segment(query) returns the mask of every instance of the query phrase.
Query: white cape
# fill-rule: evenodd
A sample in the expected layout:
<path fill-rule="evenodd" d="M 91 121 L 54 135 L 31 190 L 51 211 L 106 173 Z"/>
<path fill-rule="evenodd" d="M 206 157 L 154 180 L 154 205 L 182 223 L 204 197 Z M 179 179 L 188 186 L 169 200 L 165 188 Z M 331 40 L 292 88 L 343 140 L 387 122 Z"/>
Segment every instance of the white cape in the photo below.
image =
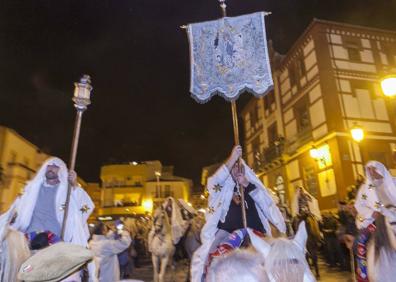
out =
<path fill-rule="evenodd" d="M 50 158 L 43 164 L 33 179 L 26 185 L 25 190 L 22 196 L 16 200 L 13 206 L 16 210 L 17 216 L 12 226 L 16 229 L 24 233 L 30 225 L 33 213 L 41 186 L 45 179 L 46 169 L 49 164 L 56 164 L 59 168 L 59 178 L 60 182 L 57 193 L 55 205 L 56 209 L 56 216 L 60 225 L 62 226 L 64 211 L 63 207 L 66 200 L 66 196 L 68 187 L 68 170 L 64 162 L 57 158 Z M 84 246 L 87 246 L 87 242 L 90 235 L 88 230 L 87 221 L 94 208 L 94 204 L 88 194 L 81 187 L 74 187 L 71 194 L 69 210 L 64 239 L 65 241 Z M 0 229 L 0 234 L 3 232 Z"/>
<path fill-rule="evenodd" d="M 229 171 L 225 165 L 219 168 L 215 174 L 208 179 L 207 188 L 210 194 L 208 202 L 208 211 L 206 214 L 206 223 L 201 232 L 201 238 L 202 244 L 200 248 L 195 251 L 191 264 L 191 282 L 201 282 L 201 279 L 210 248 L 215 238 L 215 235 L 218 230 L 218 225 L 219 221 L 224 222 L 233 196 L 234 188 L 236 184 L 232 178 Z M 281 213 L 270 194 L 252 170 L 244 163 L 245 169 L 245 173 L 250 183 L 254 184 L 256 189 L 248 194 L 254 199 L 259 216 L 268 236 L 271 236 L 271 229 L 269 221 L 281 232 L 285 234 L 286 228 L 284 219 Z"/>

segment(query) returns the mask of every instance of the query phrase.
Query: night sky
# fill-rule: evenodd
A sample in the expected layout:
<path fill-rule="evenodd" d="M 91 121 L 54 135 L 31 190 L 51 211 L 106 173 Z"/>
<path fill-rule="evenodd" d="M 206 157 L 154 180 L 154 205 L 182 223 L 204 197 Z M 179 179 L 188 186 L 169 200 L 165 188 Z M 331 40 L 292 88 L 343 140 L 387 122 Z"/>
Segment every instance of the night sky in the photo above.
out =
<path fill-rule="evenodd" d="M 93 87 L 92 104 L 84 116 L 76 171 L 87 181 L 98 181 L 100 166 L 105 163 L 157 159 L 168 165 L 175 165 L 176 174 L 191 178 L 198 184 L 202 167 L 225 158 L 232 146 L 233 141 L 230 105 L 217 96 L 205 105 L 198 104 L 189 96 L 189 51 L 186 33 L 178 27 L 188 23 L 214 19 L 220 16 L 217 0 L 80 0 L 74 1 L 50 0 L 42 1 L 0 0 L 0 124 L 16 129 L 22 135 L 49 153 L 68 160 L 75 113 L 71 100 L 75 82 L 85 73 L 91 75 Z M 264 10 L 273 12 L 266 20 L 268 37 L 279 52 L 285 53 L 314 17 L 382 28 L 396 29 L 396 0 L 228 0 L 228 14 L 232 16 Z M 240 106 L 250 97 L 247 93 L 242 99 Z"/>

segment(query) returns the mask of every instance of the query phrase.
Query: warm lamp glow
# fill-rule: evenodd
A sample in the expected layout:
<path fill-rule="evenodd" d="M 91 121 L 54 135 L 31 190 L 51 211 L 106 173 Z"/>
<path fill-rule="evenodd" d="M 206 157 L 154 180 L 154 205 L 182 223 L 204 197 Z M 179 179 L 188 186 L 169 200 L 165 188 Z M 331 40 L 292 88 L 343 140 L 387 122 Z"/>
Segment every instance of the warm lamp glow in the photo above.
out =
<path fill-rule="evenodd" d="M 148 200 L 144 200 L 142 204 L 143 207 L 145 211 L 150 212 L 152 212 L 153 206 L 153 201 L 150 199 L 146 199 Z"/>
<path fill-rule="evenodd" d="M 310 150 L 310 156 L 317 161 L 318 161 L 318 165 L 320 169 L 326 168 L 328 166 L 332 165 L 332 160 L 330 150 L 330 148 L 328 144 L 326 144 L 318 148 L 314 147 Z"/>
<path fill-rule="evenodd" d="M 361 142 L 364 138 L 364 131 L 361 127 L 357 126 L 356 126 L 352 128 L 350 132 L 351 132 L 351 135 L 354 141 L 355 140 L 357 142 Z"/>
<path fill-rule="evenodd" d="M 318 159 L 319 157 L 319 153 L 318 149 L 314 147 L 314 149 L 313 147 L 310 151 L 310 156 L 315 159 Z"/>
<path fill-rule="evenodd" d="M 391 77 L 384 78 L 381 82 L 381 84 L 382 90 L 385 96 L 387 96 L 391 97 L 396 95 L 396 78 L 395 76 L 391 76 Z"/>

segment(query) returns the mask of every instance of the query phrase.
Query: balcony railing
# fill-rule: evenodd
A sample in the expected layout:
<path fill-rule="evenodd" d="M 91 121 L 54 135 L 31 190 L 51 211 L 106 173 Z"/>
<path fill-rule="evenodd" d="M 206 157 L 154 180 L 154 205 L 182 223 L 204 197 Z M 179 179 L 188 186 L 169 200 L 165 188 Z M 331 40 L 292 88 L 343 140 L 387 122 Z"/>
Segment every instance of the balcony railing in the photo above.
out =
<path fill-rule="evenodd" d="M 264 149 L 264 159 L 265 163 L 270 163 L 275 160 L 282 157 L 282 154 L 284 150 L 284 142 L 279 142 L 277 141 L 273 143 L 273 145 Z"/>
<path fill-rule="evenodd" d="M 298 132 L 294 137 L 289 139 L 286 145 L 286 152 L 289 154 L 291 154 L 297 151 L 297 149 L 305 145 L 310 141 L 312 140 L 312 128 L 310 127 L 308 127 L 303 130 Z"/>

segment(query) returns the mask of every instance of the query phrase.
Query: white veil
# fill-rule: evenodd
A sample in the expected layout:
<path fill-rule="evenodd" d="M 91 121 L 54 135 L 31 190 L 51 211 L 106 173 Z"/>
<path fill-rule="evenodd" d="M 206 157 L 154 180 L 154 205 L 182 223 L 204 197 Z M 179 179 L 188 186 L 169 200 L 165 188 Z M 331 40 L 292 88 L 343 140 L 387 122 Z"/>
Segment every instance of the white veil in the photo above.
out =
<path fill-rule="evenodd" d="M 172 197 L 168 197 L 164 202 L 162 205 L 165 210 L 169 200 L 171 200 L 172 204 L 171 228 L 172 230 L 172 239 L 174 244 L 177 244 L 184 234 L 188 225 L 188 223 L 184 221 L 179 207 L 176 200 Z"/>
<path fill-rule="evenodd" d="M 319 206 L 317 199 L 310 194 L 305 188 L 301 187 L 306 195 L 312 200 L 308 201 L 308 206 L 311 213 L 315 216 L 317 220 L 321 221 L 323 219 L 322 218 Z M 300 193 L 299 189 L 296 189 L 294 197 L 292 200 L 291 205 L 291 213 L 293 217 L 297 216 L 299 213 L 299 199 Z"/>
<path fill-rule="evenodd" d="M 394 178 L 383 164 L 377 161 L 371 161 L 366 164 L 365 170 L 366 168 L 366 176 L 370 183 L 376 185 L 378 182 L 374 179 L 372 179 L 371 175 L 368 170 L 369 167 L 375 167 L 376 171 L 383 177 L 382 183 L 375 188 L 378 197 L 382 204 L 386 206 L 388 205 L 392 205 L 396 206 L 396 186 L 395 182 L 396 182 L 395 178 Z"/>
<path fill-rule="evenodd" d="M 48 165 L 55 165 L 59 167 L 59 178 L 60 182 L 57 193 L 56 198 L 56 210 L 58 222 L 62 223 L 63 219 L 63 209 L 61 212 L 61 209 L 66 200 L 67 191 L 68 187 L 68 170 L 65 163 L 59 158 L 52 157 L 45 161 L 44 163 L 31 181 L 26 185 L 25 190 L 19 201 L 17 208 L 17 217 L 13 226 L 17 229 L 23 232 L 29 227 L 38 196 L 41 186 L 45 180 L 46 169 Z"/>

